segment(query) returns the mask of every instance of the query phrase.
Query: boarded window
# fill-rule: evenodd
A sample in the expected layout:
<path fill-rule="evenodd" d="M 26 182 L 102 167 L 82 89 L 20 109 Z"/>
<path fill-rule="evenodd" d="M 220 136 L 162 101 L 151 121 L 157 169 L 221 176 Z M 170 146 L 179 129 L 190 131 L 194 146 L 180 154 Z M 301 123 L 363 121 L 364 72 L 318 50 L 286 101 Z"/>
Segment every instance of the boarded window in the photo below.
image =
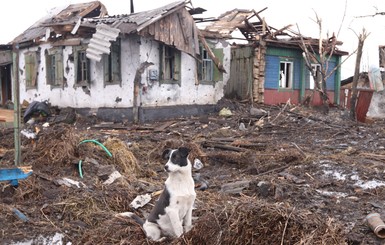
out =
<path fill-rule="evenodd" d="M 38 53 L 36 52 L 27 52 L 24 57 L 25 61 L 25 72 L 26 88 L 29 89 L 37 88 L 37 84 L 38 66 Z"/>
<path fill-rule="evenodd" d="M 161 58 L 160 62 L 161 66 L 161 82 L 164 83 L 176 83 L 180 84 L 181 68 L 181 52 L 178 50 L 169 46 L 165 45 L 161 45 Z"/>
<path fill-rule="evenodd" d="M 63 52 L 61 47 L 56 47 L 58 48 L 53 48 L 48 50 L 47 49 L 45 54 L 46 64 L 46 76 L 47 84 L 48 84 L 54 87 L 61 87 L 63 84 L 64 78 L 63 57 Z"/>
<path fill-rule="evenodd" d="M 120 39 L 117 39 L 117 41 L 112 42 L 111 47 L 111 51 L 109 55 L 104 55 L 104 84 L 106 85 L 117 84 L 121 84 L 121 44 Z"/>
<path fill-rule="evenodd" d="M 90 84 L 90 61 L 86 56 L 86 47 L 74 47 L 74 57 L 75 67 L 76 85 L 81 86 L 86 86 Z"/>
<path fill-rule="evenodd" d="M 293 62 L 289 61 L 282 61 L 280 62 L 279 81 L 279 88 L 287 89 L 291 89 L 293 85 L 291 84 L 293 84 L 292 79 L 293 81 Z"/>

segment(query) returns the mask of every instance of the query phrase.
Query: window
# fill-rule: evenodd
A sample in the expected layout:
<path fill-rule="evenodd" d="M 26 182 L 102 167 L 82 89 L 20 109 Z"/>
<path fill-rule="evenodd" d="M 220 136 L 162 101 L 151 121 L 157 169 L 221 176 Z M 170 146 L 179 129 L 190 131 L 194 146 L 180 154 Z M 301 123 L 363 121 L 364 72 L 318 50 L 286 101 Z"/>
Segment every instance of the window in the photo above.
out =
<path fill-rule="evenodd" d="M 36 52 L 28 52 L 24 54 L 25 64 L 25 72 L 26 88 L 29 89 L 37 88 L 37 84 L 38 66 L 38 53 Z"/>
<path fill-rule="evenodd" d="M 120 54 L 121 50 L 120 39 L 117 39 L 117 41 L 113 42 L 112 41 L 110 53 L 109 55 L 104 55 L 104 84 L 106 85 L 119 84 L 121 83 L 121 58 Z"/>
<path fill-rule="evenodd" d="M 315 87 L 315 83 L 314 78 L 311 73 L 310 71 L 309 73 L 309 89 L 314 89 Z M 311 64 L 312 69 L 315 75 L 316 75 L 317 70 L 320 70 L 321 68 L 320 64 Z"/>
<path fill-rule="evenodd" d="M 163 45 L 161 47 L 161 62 L 160 60 L 161 68 L 161 82 L 166 83 L 180 83 L 181 57 L 181 52 L 178 50 L 169 46 Z"/>
<path fill-rule="evenodd" d="M 213 81 L 213 70 L 214 66 L 213 61 L 210 57 L 209 58 L 208 51 L 201 46 L 200 49 L 201 61 L 198 62 L 198 79 L 201 81 Z"/>
<path fill-rule="evenodd" d="M 282 61 L 280 62 L 279 83 L 279 88 L 287 89 L 291 89 L 292 88 L 293 72 L 293 62 L 286 61 Z"/>
<path fill-rule="evenodd" d="M 57 47 L 59 48 L 53 48 L 45 51 L 46 67 L 46 76 L 47 84 L 48 84 L 54 87 L 59 87 L 63 85 L 64 78 L 63 61 L 62 47 Z"/>
<path fill-rule="evenodd" d="M 76 83 L 79 86 L 87 86 L 90 82 L 90 61 L 86 56 L 86 47 L 74 47 L 74 55 Z"/>
<path fill-rule="evenodd" d="M 202 85 L 203 84 L 214 84 L 214 82 L 223 80 L 223 72 L 219 71 L 214 62 L 209 55 L 208 51 L 202 46 L 200 46 L 200 54 L 201 60 L 197 62 L 197 68 L 198 78 Z M 211 50 L 214 55 L 219 61 L 221 63 L 223 63 L 223 49 L 211 49 Z"/>

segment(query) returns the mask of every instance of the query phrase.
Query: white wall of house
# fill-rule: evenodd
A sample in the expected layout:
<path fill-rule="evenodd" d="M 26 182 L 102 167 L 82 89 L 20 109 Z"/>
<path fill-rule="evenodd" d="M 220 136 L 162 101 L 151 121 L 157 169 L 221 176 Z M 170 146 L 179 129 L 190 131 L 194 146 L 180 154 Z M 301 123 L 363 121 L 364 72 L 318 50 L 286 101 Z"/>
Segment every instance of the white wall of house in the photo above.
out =
<path fill-rule="evenodd" d="M 125 107 L 132 107 L 133 103 L 133 87 L 136 71 L 140 64 L 145 61 L 152 62 L 155 64 L 146 69 L 142 76 L 142 82 L 140 92 L 140 105 L 144 107 L 149 106 L 164 106 L 198 104 L 200 105 L 209 104 L 214 104 L 224 96 L 223 88 L 229 78 L 231 50 L 229 46 L 224 48 L 224 68 L 229 72 L 223 75 L 223 81 L 219 81 L 214 85 L 196 85 L 196 60 L 183 52 L 182 55 L 181 77 L 182 81 L 180 85 L 176 84 L 160 84 L 159 81 L 151 81 L 149 78 L 149 71 L 153 69 L 157 70 L 159 75 L 159 43 L 148 38 L 139 37 L 130 35 L 129 38 L 123 38 L 121 44 L 122 51 L 121 56 L 121 70 L 122 80 L 121 85 L 105 85 L 103 81 L 103 67 L 102 62 L 91 61 L 91 83 L 86 89 L 75 85 L 75 73 L 74 62 L 70 58 L 73 54 L 73 49 L 70 45 L 63 49 L 64 76 L 67 84 L 62 88 L 51 88 L 46 82 L 45 59 L 45 50 L 51 48 L 51 43 L 43 44 L 39 47 L 35 47 L 20 51 L 19 62 L 20 99 L 30 102 L 48 100 L 52 105 L 60 107 L 89 108 L 108 107 L 112 108 Z M 40 61 L 38 70 L 37 85 L 36 89 L 26 89 L 24 53 L 28 51 L 37 51 L 40 47 Z"/>
<path fill-rule="evenodd" d="M 146 38 L 142 38 L 141 45 L 141 62 L 147 61 L 155 64 L 150 66 L 142 76 L 141 104 L 144 106 L 163 106 L 182 105 L 197 104 L 201 105 L 217 103 L 224 95 L 223 87 L 229 79 L 229 73 L 223 74 L 223 81 L 216 82 L 215 86 L 211 85 L 200 85 L 197 81 L 196 64 L 196 60 L 188 54 L 182 52 L 181 61 L 182 59 L 181 72 L 181 84 L 163 84 L 158 81 L 151 81 L 149 74 L 150 70 L 156 70 L 160 74 L 159 64 L 160 60 L 159 55 L 159 43 L 153 40 Z M 230 69 L 230 61 L 231 51 L 230 46 L 224 48 L 224 67 L 228 72 Z M 218 43 L 216 48 L 223 48 L 220 42 Z"/>

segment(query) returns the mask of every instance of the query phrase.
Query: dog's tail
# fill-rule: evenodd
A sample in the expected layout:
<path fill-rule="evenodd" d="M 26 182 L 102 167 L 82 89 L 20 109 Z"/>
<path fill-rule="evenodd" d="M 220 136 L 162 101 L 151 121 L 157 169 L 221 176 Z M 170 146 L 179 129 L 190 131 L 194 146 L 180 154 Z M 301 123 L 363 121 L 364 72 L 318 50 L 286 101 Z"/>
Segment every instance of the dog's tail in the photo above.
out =
<path fill-rule="evenodd" d="M 135 220 L 139 225 L 143 226 L 144 222 L 144 220 L 134 213 L 132 212 L 123 212 L 125 213 L 120 213 L 115 216 L 120 217 L 129 217 Z"/>

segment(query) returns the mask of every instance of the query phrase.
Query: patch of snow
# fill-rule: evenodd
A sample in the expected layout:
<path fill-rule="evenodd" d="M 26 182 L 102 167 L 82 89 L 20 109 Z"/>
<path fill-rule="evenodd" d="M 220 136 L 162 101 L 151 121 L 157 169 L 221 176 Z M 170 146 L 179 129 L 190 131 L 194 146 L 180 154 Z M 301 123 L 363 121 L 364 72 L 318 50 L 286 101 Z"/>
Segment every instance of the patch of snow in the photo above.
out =
<path fill-rule="evenodd" d="M 368 181 L 365 182 L 361 180 L 357 180 L 356 184 L 355 185 L 360 187 L 364 189 L 371 189 L 379 187 L 385 186 L 385 182 L 383 181 L 374 180 Z"/>
<path fill-rule="evenodd" d="M 64 244 L 63 241 L 64 235 L 56 232 L 54 236 L 46 236 L 40 235 L 37 237 L 33 239 L 25 241 L 12 243 L 9 245 L 30 245 L 34 244 L 47 245 L 62 245 Z M 73 243 L 69 242 L 65 245 L 70 245 Z"/>
<path fill-rule="evenodd" d="M 324 175 L 328 176 L 332 176 L 334 179 L 341 180 L 346 180 L 346 174 L 339 173 L 338 171 L 326 170 L 324 170 Z"/>
<path fill-rule="evenodd" d="M 355 180 L 358 181 L 360 179 L 358 175 L 356 174 L 352 175 L 350 177 L 351 180 Z"/>
<path fill-rule="evenodd" d="M 327 191 L 323 190 L 315 190 L 322 195 L 327 196 L 335 197 L 338 198 L 343 197 L 347 197 L 348 195 L 348 194 L 340 192 Z"/>

